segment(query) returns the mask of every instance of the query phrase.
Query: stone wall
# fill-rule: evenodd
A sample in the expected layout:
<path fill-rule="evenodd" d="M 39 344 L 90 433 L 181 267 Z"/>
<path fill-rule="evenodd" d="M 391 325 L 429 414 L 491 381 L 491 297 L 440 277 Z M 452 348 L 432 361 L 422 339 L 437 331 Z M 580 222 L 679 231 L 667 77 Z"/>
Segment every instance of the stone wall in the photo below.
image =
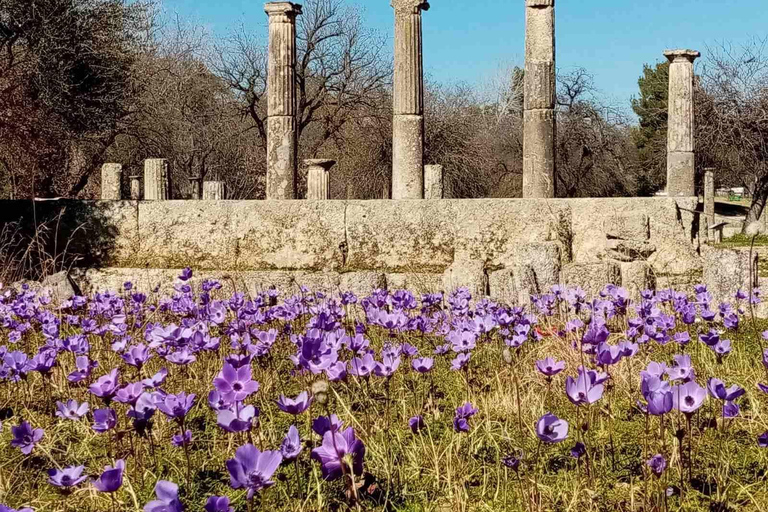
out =
<path fill-rule="evenodd" d="M 99 258 L 90 258 L 89 267 L 101 269 L 77 273 L 83 289 L 112 286 L 131 276 L 150 276 L 146 284 L 154 286 L 181 267 L 190 266 L 209 275 L 241 280 L 250 288 L 304 284 L 321 287 L 365 290 L 374 286 L 409 287 L 422 291 L 469 286 L 473 291 L 518 300 L 562 282 L 579 285 L 594 293 L 608 281 L 627 285 L 634 293 L 655 283 L 693 282 L 700 278 L 703 267 L 692 210 L 696 208 L 697 198 L 621 198 L 613 199 L 496 199 L 417 201 L 111 201 L 99 202 L 57 201 L 36 204 L 38 218 L 54 215 L 55 211 L 76 208 L 89 212 L 94 222 L 82 221 L 76 231 L 71 225 L 77 247 L 88 247 L 88 240 L 101 239 Z M 5 202 L 0 222 L 31 215 L 28 202 Z"/>

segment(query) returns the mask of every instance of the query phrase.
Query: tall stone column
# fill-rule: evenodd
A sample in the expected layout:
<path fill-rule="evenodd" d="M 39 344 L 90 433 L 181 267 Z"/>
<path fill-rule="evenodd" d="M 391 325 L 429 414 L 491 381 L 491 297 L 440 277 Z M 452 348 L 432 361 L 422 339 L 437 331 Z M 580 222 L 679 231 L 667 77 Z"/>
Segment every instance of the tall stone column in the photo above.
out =
<path fill-rule="evenodd" d="M 296 76 L 295 72 L 296 60 L 296 18 L 301 12 L 301 5 L 290 2 L 270 2 L 265 4 L 265 11 L 269 17 L 269 36 L 267 94 L 267 173 L 266 194 L 267 200 L 292 199 L 296 198 L 296 158 L 297 150 L 296 89 Z"/>
<path fill-rule="evenodd" d="M 197 200 L 202 200 L 202 187 L 203 179 L 200 177 L 190 177 L 188 179 L 190 183 L 191 193 L 192 199 Z"/>
<path fill-rule="evenodd" d="M 101 200 L 121 200 L 121 183 L 122 165 L 115 163 L 107 163 L 102 165 L 101 174 Z"/>
<path fill-rule="evenodd" d="M 130 178 L 130 186 L 131 200 L 137 201 L 141 199 L 141 176 L 137 175 L 131 175 Z"/>
<path fill-rule="evenodd" d="M 703 242 L 709 238 L 709 231 L 711 227 L 715 225 L 715 185 L 713 169 L 705 169 L 704 192 L 704 220 L 699 224 L 704 224 L 705 231 L 705 235 L 699 239 Z"/>
<path fill-rule="evenodd" d="M 333 160 L 321 159 L 309 159 L 304 161 L 304 164 L 307 169 L 307 200 L 326 200 L 330 199 L 330 179 L 329 170 L 337 163 Z"/>
<path fill-rule="evenodd" d="M 555 107 L 555 0 L 526 0 L 526 32 L 525 55 L 524 105 L 523 160 L 523 198 L 548 198 L 555 197 L 556 191 L 555 136 L 556 130 Z"/>
<path fill-rule="evenodd" d="M 395 16 L 395 37 L 393 107 L 393 158 L 392 199 L 422 199 L 424 195 L 423 158 L 424 142 L 423 92 L 422 20 L 421 13 L 429 9 L 429 3 L 424 0 L 392 0 Z"/>
<path fill-rule="evenodd" d="M 203 200 L 223 200 L 225 197 L 225 182 L 221 181 L 205 181 L 203 184 Z"/>
<path fill-rule="evenodd" d="M 167 200 L 171 199 L 171 190 L 169 166 L 167 159 L 147 159 L 145 162 L 144 175 L 144 200 L 148 201 L 155 200 Z"/>
<path fill-rule="evenodd" d="M 700 55 L 699 51 L 689 50 L 668 50 L 663 53 L 670 62 L 669 75 L 668 119 L 667 168 L 667 192 L 669 197 L 690 196 L 695 195 L 695 157 L 694 120 L 693 63 Z"/>
<path fill-rule="evenodd" d="M 424 197 L 426 199 L 444 199 L 444 171 L 442 165 L 426 165 L 424 168 L 425 192 Z"/>

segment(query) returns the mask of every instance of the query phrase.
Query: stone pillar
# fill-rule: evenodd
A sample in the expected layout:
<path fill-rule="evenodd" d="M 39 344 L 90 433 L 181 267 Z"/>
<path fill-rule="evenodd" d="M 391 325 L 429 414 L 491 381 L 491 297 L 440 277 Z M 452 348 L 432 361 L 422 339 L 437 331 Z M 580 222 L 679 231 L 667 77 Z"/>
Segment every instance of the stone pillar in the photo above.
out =
<path fill-rule="evenodd" d="M 141 176 L 137 175 L 131 175 L 130 180 L 131 200 L 137 201 L 141 199 Z"/>
<path fill-rule="evenodd" d="M 190 181 L 192 199 L 197 200 L 202 200 L 202 178 L 198 177 L 191 177 L 187 179 Z"/>
<path fill-rule="evenodd" d="M 709 231 L 711 227 L 715 225 L 715 186 L 713 169 L 705 169 L 704 192 L 704 217 L 702 220 L 706 230 L 706 236 L 702 237 L 701 241 L 703 242 L 710 239 Z"/>
<path fill-rule="evenodd" d="M 698 51 L 688 50 L 668 50 L 663 53 L 670 62 L 669 73 L 667 161 L 667 192 L 669 197 L 690 196 L 695 195 L 695 164 L 694 115 L 693 61 L 701 55 Z"/>
<path fill-rule="evenodd" d="M 168 161 L 164 159 L 147 159 L 145 162 L 144 175 L 144 200 L 148 201 L 155 200 L 166 200 L 171 199 L 170 175 Z"/>
<path fill-rule="evenodd" d="M 225 183 L 222 181 L 207 181 L 203 183 L 203 200 L 221 200 L 225 199 Z"/>
<path fill-rule="evenodd" d="M 424 195 L 423 155 L 424 147 L 423 89 L 422 27 L 421 12 L 429 9 L 429 3 L 424 0 L 392 0 L 395 16 L 395 30 L 393 106 L 393 156 L 392 199 L 422 199 Z"/>
<path fill-rule="evenodd" d="M 425 165 L 424 170 L 425 191 L 424 198 L 427 199 L 444 199 L 443 165 Z"/>
<path fill-rule="evenodd" d="M 307 194 L 306 198 L 309 200 L 326 200 L 330 199 L 330 179 L 329 170 L 337 163 L 333 160 L 321 159 L 309 159 L 304 161 L 304 164 L 307 169 Z"/>
<path fill-rule="evenodd" d="M 267 94 L 267 171 L 266 196 L 267 200 L 294 199 L 296 195 L 296 165 L 297 143 L 296 100 L 296 76 L 295 72 L 296 60 L 296 18 L 301 12 L 301 5 L 290 2 L 270 2 L 265 4 L 265 11 L 269 17 L 269 36 Z"/>
<path fill-rule="evenodd" d="M 114 163 L 107 163 L 102 165 L 101 174 L 101 200 L 121 200 L 121 183 L 122 165 Z"/>
<path fill-rule="evenodd" d="M 556 85 L 555 74 L 555 0 L 526 0 L 526 32 L 525 55 L 523 158 L 523 198 L 552 198 L 556 195 L 555 166 L 555 135 L 556 131 L 555 104 Z"/>

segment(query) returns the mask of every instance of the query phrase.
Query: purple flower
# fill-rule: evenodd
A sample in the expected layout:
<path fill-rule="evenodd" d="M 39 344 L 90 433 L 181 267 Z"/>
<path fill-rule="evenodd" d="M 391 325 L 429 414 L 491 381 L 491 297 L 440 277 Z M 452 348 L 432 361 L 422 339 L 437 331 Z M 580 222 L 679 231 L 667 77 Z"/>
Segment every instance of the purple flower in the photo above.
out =
<path fill-rule="evenodd" d="M 697 410 L 703 403 L 707 394 L 706 390 L 700 386 L 695 381 L 691 381 L 684 384 L 676 386 L 672 389 L 674 408 L 686 414 L 691 414 Z"/>
<path fill-rule="evenodd" d="M 156 388 L 162 385 L 167 378 L 168 372 L 166 368 L 162 368 L 150 378 L 142 380 L 142 384 L 147 388 Z"/>
<path fill-rule="evenodd" d="M 242 401 L 252 394 L 258 391 L 260 384 L 252 379 L 251 369 L 249 365 L 242 366 L 236 369 L 230 363 L 225 363 L 221 372 L 218 377 L 214 379 L 214 385 L 229 401 Z"/>
<path fill-rule="evenodd" d="M 434 359 L 429 357 L 425 357 L 421 358 L 417 358 L 412 361 L 412 367 L 418 372 L 423 374 L 429 372 L 433 367 Z"/>
<path fill-rule="evenodd" d="M 536 367 L 538 371 L 547 377 L 550 378 L 556 375 L 565 369 L 565 362 L 563 361 L 556 362 L 552 357 L 548 357 L 544 359 L 536 361 Z"/>
<path fill-rule="evenodd" d="M 48 480 L 51 485 L 62 488 L 67 488 L 75 486 L 83 482 L 86 478 L 86 476 L 81 476 L 85 466 L 72 466 L 62 470 L 52 469 L 48 470 L 49 480 Z"/>
<path fill-rule="evenodd" d="M 27 421 L 23 421 L 20 425 L 11 428 L 13 438 L 11 441 L 11 446 L 19 448 L 24 455 L 29 455 L 33 450 L 36 444 L 40 442 L 44 434 L 44 430 L 40 428 L 34 430 Z"/>
<path fill-rule="evenodd" d="M 183 512 L 183 507 L 178 496 L 178 486 L 172 482 L 161 480 L 155 485 L 155 493 L 158 499 L 148 503 L 144 508 L 144 512 Z"/>
<path fill-rule="evenodd" d="M 128 384 L 117 390 L 114 397 L 115 401 L 126 404 L 134 404 L 142 394 L 144 389 L 144 386 L 142 382 L 135 382 L 137 383 Z"/>
<path fill-rule="evenodd" d="M 205 512 L 235 512 L 235 509 L 229 505 L 230 502 L 228 497 L 211 496 L 207 501 L 204 507 Z"/>
<path fill-rule="evenodd" d="M 586 452 L 586 446 L 581 442 L 576 442 L 576 444 L 571 448 L 570 452 L 570 456 L 575 459 L 581 458 Z"/>
<path fill-rule="evenodd" d="M 602 397 L 605 387 L 601 384 L 597 384 L 597 374 L 593 372 L 586 372 L 583 368 L 579 368 L 578 374 L 578 378 L 574 380 L 572 376 L 567 376 L 565 384 L 567 396 L 572 403 L 578 406 L 594 403 Z"/>
<path fill-rule="evenodd" d="M 248 488 L 247 499 L 252 499 L 255 493 L 275 484 L 271 479 L 283 459 L 279 451 L 268 451 L 262 452 L 251 444 L 247 444 L 237 449 L 234 458 L 227 460 L 226 465 L 230 475 L 230 486 L 235 489 Z"/>
<path fill-rule="evenodd" d="M 30 508 L 26 507 L 16 510 L 18 509 L 13 509 L 7 506 L 0 504 L 0 512 L 35 512 Z"/>
<path fill-rule="evenodd" d="M 305 390 L 299 394 L 295 399 L 288 398 L 282 395 L 281 395 L 277 401 L 278 408 L 284 412 L 295 415 L 298 415 L 306 411 L 311 405 L 313 401 L 312 396 L 311 398 Z"/>
<path fill-rule="evenodd" d="M 192 443 L 192 433 L 190 430 L 186 430 L 183 436 L 180 434 L 176 434 L 172 437 L 172 441 L 173 446 L 177 447 L 181 447 L 188 446 Z"/>
<path fill-rule="evenodd" d="M 334 413 L 330 417 L 326 416 L 321 416 L 312 421 L 312 430 L 320 436 L 324 436 L 326 432 L 332 430 L 336 432 L 340 431 L 343 427 L 343 423 Z"/>
<path fill-rule="evenodd" d="M 127 351 L 121 355 L 122 358 L 127 364 L 135 367 L 141 369 L 143 366 L 151 357 L 148 347 L 143 344 L 139 344 L 132 347 Z"/>
<path fill-rule="evenodd" d="M 415 434 L 422 430 L 426 426 L 423 418 L 420 414 L 409 419 L 409 426 L 412 432 Z"/>
<path fill-rule="evenodd" d="M 192 278 L 193 274 L 193 272 L 191 268 L 187 267 L 186 268 L 182 270 L 181 274 L 178 276 L 180 280 L 185 282 Z"/>
<path fill-rule="evenodd" d="M 75 399 L 70 399 L 65 403 L 58 401 L 56 403 L 57 409 L 56 416 L 63 419 L 78 420 L 88 412 L 89 408 L 89 404 L 86 402 L 79 404 Z"/>
<path fill-rule="evenodd" d="M 280 452 L 285 460 L 295 460 L 303 449 L 298 429 L 292 424 L 283 440 L 280 448 Z"/>
<path fill-rule="evenodd" d="M 731 341 L 724 339 L 719 341 L 715 345 L 711 347 L 714 352 L 720 356 L 724 356 L 730 353 L 731 349 Z"/>
<path fill-rule="evenodd" d="M 86 356 L 78 356 L 76 359 L 76 370 L 70 373 L 67 377 L 68 380 L 73 383 L 78 383 L 90 377 L 92 369 L 98 366 L 98 362 L 92 361 Z"/>
<path fill-rule="evenodd" d="M 178 350 L 167 356 L 165 359 L 170 362 L 174 364 L 182 366 L 190 364 L 196 361 L 196 356 L 190 352 L 188 348 L 185 347 L 179 350 Z"/>
<path fill-rule="evenodd" d="M 471 353 L 459 353 L 451 362 L 450 370 L 457 371 L 463 369 L 468 363 L 471 358 Z"/>
<path fill-rule="evenodd" d="M 346 466 L 346 471 L 351 471 L 356 475 L 361 475 L 363 471 L 363 460 L 365 453 L 365 447 L 361 440 L 356 438 L 354 429 L 350 427 L 342 432 L 328 430 L 323 436 L 322 446 L 312 450 L 311 458 L 321 464 L 322 475 L 325 480 L 330 481 L 335 480 L 343 475 L 342 463 Z M 351 461 L 351 469 L 347 463 Z"/>
<path fill-rule="evenodd" d="M 740 413 L 740 409 L 738 405 L 730 401 L 726 401 L 723 406 L 722 410 L 722 414 L 724 418 L 733 418 L 738 417 Z"/>
<path fill-rule="evenodd" d="M 656 454 L 645 463 L 650 467 L 652 472 L 658 477 L 660 477 L 667 467 L 667 463 L 665 459 L 661 454 Z"/>
<path fill-rule="evenodd" d="M 399 367 L 401 360 L 399 356 L 395 356 L 388 354 L 383 356 L 382 362 L 377 362 L 374 369 L 374 374 L 380 377 L 391 377 L 394 373 Z"/>
<path fill-rule="evenodd" d="M 510 454 L 502 458 L 502 462 L 506 467 L 511 469 L 516 472 L 518 471 L 524 454 L 520 453 L 518 454 Z"/>
<path fill-rule="evenodd" d="M 115 428 L 117 421 L 117 417 L 115 411 L 109 407 L 105 409 L 96 409 L 93 413 L 94 423 L 92 429 L 99 433 L 103 433 Z"/>
<path fill-rule="evenodd" d="M 94 486 L 98 491 L 106 493 L 114 493 L 121 488 L 123 481 L 123 473 L 125 469 L 125 461 L 121 459 L 116 461 L 115 466 L 106 466 L 104 471 L 96 481 L 94 481 Z"/>
<path fill-rule="evenodd" d="M 231 433 L 236 432 L 245 432 L 251 430 L 254 418 L 258 417 L 259 411 L 252 405 L 248 405 L 240 408 L 236 412 L 229 409 L 220 410 L 217 414 L 217 424 L 224 430 Z"/>
<path fill-rule="evenodd" d="M 558 418 L 554 415 L 550 413 L 547 413 L 538 420 L 536 427 L 537 435 L 541 441 L 548 443 L 558 443 L 564 441 L 568 436 L 568 432 L 569 426 L 567 421 Z"/>
<path fill-rule="evenodd" d="M 368 377 L 374 369 L 376 364 L 372 354 L 368 353 L 363 355 L 362 357 L 354 357 L 349 363 L 349 374 L 360 377 Z"/>
<path fill-rule="evenodd" d="M 478 412 L 478 409 L 473 407 L 473 406 L 470 402 L 466 402 L 461 406 L 456 409 L 453 422 L 454 430 L 457 432 L 468 432 L 470 428 L 468 420 Z"/>
<path fill-rule="evenodd" d="M 758 383 L 757 386 L 763 393 L 767 393 L 768 395 L 768 385 L 762 384 L 763 383 Z"/>
<path fill-rule="evenodd" d="M 607 366 L 618 363 L 622 357 L 622 349 L 618 346 L 613 346 L 603 342 L 598 345 L 597 350 L 597 361 L 599 365 Z"/>
<path fill-rule="evenodd" d="M 91 393 L 107 401 L 111 400 L 117 390 L 119 382 L 119 372 L 117 368 L 111 370 L 108 374 L 101 376 L 95 383 L 90 385 L 89 389 Z"/>
<path fill-rule="evenodd" d="M 191 394 L 187 395 L 185 392 L 181 392 L 176 395 L 169 394 L 164 397 L 155 397 L 155 404 L 158 409 L 170 418 L 179 419 L 183 419 L 194 405 L 195 394 Z"/>
<path fill-rule="evenodd" d="M 768 448 L 768 431 L 766 431 L 758 437 L 758 446 L 762 448 Z"/>
<path fill-rule="evenodd" d="M 691 357 L 688 355 L 674 355 L 674 365 L 666 369 L 667 374 L 672 381 L 678 380 L 689 381 L 695 378 L 695 373 L 691 361 Z"/>
<path fill-rule="evenodd" d="M 707 383 L 707 387 L 711 396 L 718 399 L 726 401 L 732 401 L 744 395 L 746 391 L 737 385 L 733 385 L 727 389 L 724 384 L 720 379 L 710 378 Z"/>
<path fill-rule="evenodd" d="M 347 366 L 345 362 L 337 361 L 329 366 L 325 371 L 326 377 L 332 382 L 336 382 L 341 381 L 345 379 L 347 375 Z"/>

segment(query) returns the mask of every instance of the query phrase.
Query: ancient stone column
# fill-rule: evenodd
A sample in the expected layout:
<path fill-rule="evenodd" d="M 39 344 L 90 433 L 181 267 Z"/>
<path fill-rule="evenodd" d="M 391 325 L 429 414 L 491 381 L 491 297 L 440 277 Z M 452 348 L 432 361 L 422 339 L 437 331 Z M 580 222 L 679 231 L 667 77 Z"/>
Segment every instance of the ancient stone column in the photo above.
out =
<path fill-rule="evenodd" d="M 101 174 L 101 200 L 121 200 L 121 183 L 122 165 L 114 163 L 107 163 L 102 165 Z"/>
<path fill-rule="evenodd" d="M 695 157 L 694 120 L 693 61 L 701 55 L 698 51 L 688 50 L 668 50 L 663 53 L 670 62 L 669 75 L 668 119 L 667 168 L 667 192 L 669 197 L 690 196 L 695 195 Z"/>
<path fill-rule="evenodd" d="M 309 200 L 326 200 L 330 199 L 330 179 L 329 170 L 337 163 L 333 160 L 321 159 L 309 159 L 304 161 L 304 164 L 307 169 L 307 194 L 306 198 Z"/>
<path fill-rule="evenodd" d="M 268 200 L 291 199 L 296 198 L 296 163 L 297 141 L 296 100 L 296 76 L 295 72 L 296 58 L 296 16 L 301 14 L 301 5 L 290 2 L 270 2 L 265 4 L 265 11 L 269 17 L 269 40 L 267 90 L 267 171 L 266 196 Z"/>
<path fill-rule="evenodd" d="M 424 195 L 423 157 L 424 137 L 423 96 L 423 69 L 421 12 L 429 9 L 429 3 L 424 0 L 392 0 L 395 16 L 395 36 L 393 106 L 393 158 L 392 199 L 422 199 Z"/>
<path fill-rule="evenodd" d="M 191 177 L 187 179 L 190 181 L 192 199 L 197 200 L 202 199 L 202 179 L 199 177 Z"/>
<path fill-rule="evenodd" d="M 170 175 L 168 161 L 164 159 L 148 159 L 145 161 L 144 174 L 144 200 L 148 201 L 157 200 L 167 200 L 171 198 Z"/>
<path fill-rule="evenodd" d="M 705 169 L 704 192 L 704 216 L 702 224 L 704 224 L 706 231 L 706 236 L 700 238 L 702 242 L 709 239 L 709 232 L 711 227 L 715 225 L 715 190 L 714 173 L 712 169 Z"/>
<path fill-rule="evenodd" d="M 556 85 L 555 80 L 555 0 L 526 0 L 526 32 L 525 55 L 524 105 L 523 160 L 523 198 L 548 198 L 555 197 L 556 190 L 555 173 L 555 135 L 556 131 L 555 106 Z"/>
<path fill-rule="evenodd" d="M 137 201 L 141 199 L 141 176 L 137 175 L 131 175 L 130 180 L 131 200 L 135 200 Z"/>
<path fill-rule="evenodd" d="M 441 165 L 424 165 L 424 172 L 425 189 L 424 198 L 426 199 L 444 199 L 443 166 Z"/>
<path fill-rule="evenodd" d="M 222 181 L 207 181 L 203 183 L 203 200 L 223 200 L 225 197 L 225 183 Z"/>

